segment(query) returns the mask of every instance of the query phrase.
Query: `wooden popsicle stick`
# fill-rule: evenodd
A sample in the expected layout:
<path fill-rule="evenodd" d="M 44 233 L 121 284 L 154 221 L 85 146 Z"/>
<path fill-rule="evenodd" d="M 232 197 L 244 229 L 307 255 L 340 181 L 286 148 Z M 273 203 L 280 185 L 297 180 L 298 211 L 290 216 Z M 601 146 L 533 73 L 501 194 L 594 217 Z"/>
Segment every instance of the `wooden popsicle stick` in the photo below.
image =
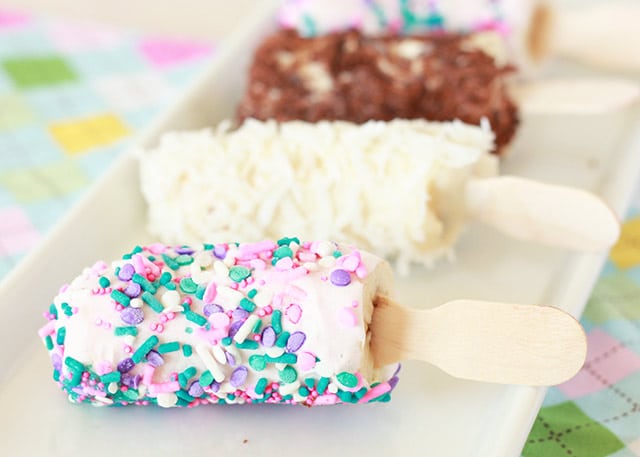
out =
<path fill-rule="evenodd" d="M 455 300 L 432 309 L 411 309 L 396 303 L 386 297 L 380 296 L 376 301 L 372 321 L 370 325 L 372 355 L 376 367 L 408 359 L 425 361 L 433 364 L 454 377 L 501 384 L 554 385 L 565 381 L 575 375 L 582 366 L 586 357 L 586 338 L 581 326 L 572 316 L 559 309 L 547 306 L 521 305 L 469 300 Z"/>
<path fill-rule="evenodd" d="M 635 82 L 618 78 L 601 78 L 597 79 L 577 78 L 559 78 L 516 83 L 510 86 L 510 92 L 522 112 L 528 114 L 600 114 L 619 110 L 637 102 L 640 95 L 640 86 Z"/>
<path fill-rule="evenodd" d="M 620 222 L 610 207 L 596 195 L 580 189 L 542 183 L 524 178 L 511 176 L 501 176 L 470 181 L 466 189 L 466 202 L 469 216 L 515 238 L 533 241 L 543 244 L 585 251 L 599 251 L 609 249 L 617 240 L 620 233 Z"/>

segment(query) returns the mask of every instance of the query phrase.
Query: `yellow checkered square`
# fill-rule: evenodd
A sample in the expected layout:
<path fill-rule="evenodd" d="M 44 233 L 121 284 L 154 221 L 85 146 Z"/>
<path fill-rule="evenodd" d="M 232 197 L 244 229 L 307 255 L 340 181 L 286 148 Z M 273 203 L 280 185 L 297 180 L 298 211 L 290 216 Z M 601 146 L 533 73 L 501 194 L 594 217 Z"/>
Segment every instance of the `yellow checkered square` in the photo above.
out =
<path fill-rule="evenodd" d="M 612 262 L 619 268 L 625 269 L 640 265 L 640 215 L 625 222 L 622 226 L 621 234 L 617 244 L 613 248 L 610 255 Z"/>
<path fill-rule="evenodd" d="M 103 114 L 78 120 L 53 123 L 49 127 L 50 133 L 67 154 L 76 154 L 84 152 L 96 147 L 108 145 L 132 133 L 120 118 L 112 114 Z"/>

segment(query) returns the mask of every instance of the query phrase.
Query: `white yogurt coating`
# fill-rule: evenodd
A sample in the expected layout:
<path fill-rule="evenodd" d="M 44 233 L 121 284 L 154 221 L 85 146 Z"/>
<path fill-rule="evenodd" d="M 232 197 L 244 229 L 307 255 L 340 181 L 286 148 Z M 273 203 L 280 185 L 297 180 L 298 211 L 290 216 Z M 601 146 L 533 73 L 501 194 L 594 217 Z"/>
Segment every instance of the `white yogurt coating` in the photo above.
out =
<path fill-rule="evenodd" d="M 58 382 L 68 393 L 71 401 L 97 404 L 157 404 L 161 406 L 193 406 L 206 403 L 299 403 L 308 406 L 328 404 L 366 402 L 384 397 L 394 386 L 395 365 L 375 369 L 369 347 L 368 327 L 373 313 L 373 301 L 377 295 L 391 293 L 392 276 L 388 264 L 378 257 L 349 246 L 326 242 L 301 243 L 290 238 L 249 244 L 211 244 L 194 248 L 151 245 L 109 265 L 100 261 L 80 274 L 54 298 L 47 325 L 39 332 L 50 352 Z M 167 343 L 176 347 L 165 352 Z M 181 374 L 189 378 L 178 381 Z"/>
<path fill-rule="evenodd" d="M 214 129 L 166 133 L 155 148 L 140 152 L 141 189 L 148 204 L 148 229 L 164 243 L 197 243 L 213 239 L 240 239 L 254 241 L 295 233 L 306 239 L 331 239 L 352 243 L 383 257 L 396 259 L 400 268 L 406 270 L 411 262 L 429 265 L 437 258 L 449 255 L 465 223 L 464 187 L 469 179 L 497 175 L 497 159 L 489 153 L 493 146 L 493 134 L 487 125 L 476 127 L 458 121 L 441 123 L 416 120 L 371 121 L 362 125 L 339 121 L 311 123 L 298 121 L 284 122 L 248 120 L 234 131 L 230 122 L 224 122 Z"/>

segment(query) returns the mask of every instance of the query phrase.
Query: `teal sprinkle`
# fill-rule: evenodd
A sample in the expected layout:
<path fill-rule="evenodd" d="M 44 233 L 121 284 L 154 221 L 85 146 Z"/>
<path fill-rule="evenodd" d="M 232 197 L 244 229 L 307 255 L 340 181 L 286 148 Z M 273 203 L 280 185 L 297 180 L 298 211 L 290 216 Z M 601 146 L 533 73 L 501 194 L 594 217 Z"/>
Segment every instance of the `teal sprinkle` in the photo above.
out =
<path fill-rule="evenodd" d="M 203 249 L 206 250 L 213 250 L 215 246 L 213 244 L 209 244 L 205 243 L 203 245 Z"/>
<path fill-rule="evenodd" d="M 181 388 L 186 388 L 188 379 L 186 377 L 183 373 L 180 373 L 178 376 L 178 381 Z"/>
<path fill-rule="evenodd" d="M 310 15 L 308 14 L 304 14 L 302 20 L 303 18 L 303 23 L 305 30 L 303 31 L 303 35 L 307 37 L 311 37 L 316 35 L 317 33 L 317 28 L 314 21 Z"/>
<path fill-rule="evenodd" d="M 176 285 L 174 283 L 170 282 L 169 282 L 165 284 L 164 283 L 164 287 L 169 290 L 176 290 Z"/>
<path fill-rule="evenodd" d="M 290 242 L 294 242 L 299 245 L 300 245 L 300 241 L 298 237 L 283 237 L 277 241 L 278 246 L 288 246 L 292 243 Z"/>
<path fill-rule="evenodd" d="M 307 397 L 310 393 L 310 392 L 306 387 L 302 386 L 298 389 L 299 396 L 300 395 L 304 397 Z"/>
<path fill-rule="evenodd" d="M 337 374 L 336 378 L 341 384 L 348 388 L 352 388 L 356 387 L 358 383 L 358 379 L 357 378 L 354 374 L 347 372 L 342 372 L 338 374 Z"/>
<path fill-rule="evenodd" d="M 282 397 L 283 401 L 289 401 L 293 399 L 293 395 L 289 394 L 290 395 L 286 395 Z"/>
<path fill-rule="evenodd" d="M 273 266 L 274 265 L 280 260 L 280 259 L 288 257 L 290 258 L 294 255 L 292 249 L 287 246 L 280 246 L 280 247 L 276 249 L 273 253 L 273 257 L 271 262 Z"/>
<path fill-rule="evenodd" d="M 156 297 L 149 292 L 147 291 L 146 291 L 142 293 L 141 297 L 144 302 L 149 305 L 152 309 L 158 313 L 162 313 L 164 309 L 164 307 Z"/>
<path fill-rule="evenodd" d="M 276 347 L 283 348 L 285 347 L 287 343 L 290 336 L 290 332 L 285 331 L 284 332 L 280 334 L 275 343 Z"/>
<path fill-rule="evenodd" d="M 193 332 L 193 328 L 191 327 L 186 327 L 185 329 L 185 333 L 190 334 L 194 333 Z"/>
<path fill-rule="evenodd" d="M 277 357 L 270 357 L 266 355 L 264 356 L 266 361 L 270 363 L 278 363 L 293 364 L 297 363 L 297 355 L 292 353 L 283 353 L 283 354 Z"/>
<path fill-rule="evenodd" d="M 85 370 L 85 366 L 82 363 L 75 359 L 69 356 L 67 356 L 64 361 L 65 365 L 69 367 L 72 371 L 81 373 Z"/>
<path fill-rule="evenodd" d="M 117 336 L 122 336 L 126 335 L 137 336 L 138 332 L 138 329 L 134 326 L 121 326 L 119 327 L 115 327 L 114 330 L 114 335 Z"/>
<path fill-rule="evenodd" d="M 55 319 L 59 318 L 58 317 L 58 312 L 56 307 L 54 303 L 51 303 L 49 309 L 49 313 L 54 316 Z"/>
<path fill-rule="evenodd" d="M 337 393 L 337 395 L 343 403 L 351 403 L 353 399 L 353 396 L 351 392 L 339 390 Z"/>
<path fill-rule="evenodd" d="M 255 289 L 251 289 L 247 294 L 247 295 L 249 299 L 253 299 L 257 294 L 258 293 L 257 289 L 253 288 Z"/>
<path fill-rule="evenodd" d="M 187 401 L 181 398 L 178 398 L 177 402 L 176 400 L 176 406 L 179 407 L 186 407 L 190 404 Z M 156 399 L 156 403 L 157 405 L 157 401 Z"/>
<path fill-rule="evenodd" d="M 221 342 L 223 346 L 229 346 L 232 342 L 232 338 L 228 337 L 226 337 L 222 339 Z"/>
<path fill-rule="evenodd" d="M 190 278 L 184 278 L 180 280 L 179 286 L 181 291 L 187 294 L 192 294 L 196 292 L 197 288 L 197 284 Z"/>
<path fill-rule="evenodd" d="M 256 304 L 250 300 L 246 298 L 242 298 L 240 302 L 240 307 L 244 309 L 249 312 L 253 312 L 256 308 Z"/>
<path fill-rule="evenodd" d="M 71 386 L 75 387 L 75 386 L 79 385 L 82 379 L 82 372 L 80 371 L 74 371 L 73 374 L 72 379 L 68 381 L 68 385 Z"/>
<path fill-rule="evenodd" d="M 144 291 L 146 291 L 152 294 L 156 294 L 157 288 L 143 276 L 137 273 L 135 273 L 132 278 L 132 281 L 140 285 Z"/>
<path fill-rule="evenodd" d="M 176 396 L 180 399 L 188 403 L 190 403 L 196 399 L 183 390 L 180 390 L 175 392 Z"/>
<path fill-rule="evenodd" d="M 332 255 L 333 255 L 334 258 L 338 258 L 342 256 L 342 255 L 341 251 L 337 250 L 335 250 Z"/>
<path fill-rule="evenodd" d="M 121 269 L 119 266 L 117 268 L 116 266 L 114 273 L 115 277 L 119 277 L 119 273 Z"/>
<path fill-rule="evenodd" d="M 131 401 L 135 401 L 138 400 L 139 396 L 138 392 L 134 389 L 129 389 L 125 392 L 123 392 L 123 396 L 127 398 L 127 400 Z"/>
<path fill-rule="evenodd" d="M 109 286 L 110 285 L 110 281 L 107 277 L 103 276 L 99 278 L 99 283 L 102 288 L 105 288 Z"/>
<path fill-rule="evenodd" d="M 108 384 L 112 382 L 119 382 L 121 378 L 121 373 L 118 371 L 112 371 L 114 372 L 107 373 L 101 376 L 100 379 L 104 384 Z"/>
<path fill-rule="evenodd" d="M 199 326 L 203 326 L 207 323 L 207 319 L 203 316 L 191 311 L 185 311 L 184 314 L 186 319 L 198 325 Z"/>
<path fill-rule="evenodd" d="M 297 371 L 291 366 L 287 366 L 285 367 L 279 371 L 279 377 L 282 382 L 286 384 L 292 383 L 296 381 L 297 377 Z"/>
<path fill-rule="evenodd" d="M 156 335 L 152 335 L 134 352 L 131 358 L 135 363 L 139 363 L 159 341 L 158 337 Z"/>
<path fill-rule="evenodd" d="M 227 399 L 230 400 L 234 400 L 236 397 L 236 395 L 231 393 L 230 392 L 227 396 Z"/>
<path fill-rule="evenodd" d="M 159 279 L 159 283 L 162 285 L 165 285 L 171 281 L 172 277 L 171 273 L 167 272 L 163 272 Z"/>
<path fill-rule="evenodd" d="M 187 368 L 181 373 L 188 379 L 189 379 L 196 375 L 197 371 L 197 369 L 193 366 L 191 366 Z"/>
<path fill-rule="evenodd" d="M 319 381 L 318 382 L 316 390 L 320 395 L 324 394 L 329 384 L 330 380 L 328 377 L 321 377 Z"/>
<path fill-rule="evenodd" d="M 190 265 L 194 260 L 192 256 L 186 254 L 182 254 L 175 258 L 176 263 L 181 266 Z"/>
<path fill-rule="evenodd" d="M 235 282 L 240 282 L 247 278 L 251 275 L 251 271 L 247 268 L 243 266 L 235 265 L 230 268 L 229 273 L 229 277 Z"/>
<path fill-rule="evenodd" d="M 157 351 L 161 354 L 163 354 L 177 351 L 181 348 L 179 343 L 174 341 L 175 342 L 162 343 L 164 344 L 159 345 Z"/>
<path fill-rule="evenodd" d="M 391 399 L 390 393 L 388 392 L 372 400 L 373 401 L 385 403 L 390 401 Z"/>
<path fill-rule="evenodd" d="M 52 350 L 54 346 L 53 341 L 50 335 L 47 335 L 45 339 L 45 343 L 46 347 L 48 350 Z"/>
<path fill-rule="evenodd" d="M 304 381 L 304 383 L 307 387 L 309 389 L 313 389 L 315 385 L 315 379 L 313 378 L 306 378 Z"/>
<path fill-rule="evenodd" d="M 182 348 L 183 351 L 183 355 L 186 357 L 190 357 L 192 354 L 192 347 L 188 344 L 184 344 Z"/>
<path fill-rule="evenodd" d="M 54 381 L 59 382 L 60 378 L 60 372 L 58 370 L 54 369 L 53 372 L 53 377 Z"/>
<path fill-rule="evenodd" d="M 71 316 L 73 313 L 73 311 L 71 307 L 68 307 L 64 309 L 64 314 L 67 316 Z"/>
<path fill-rule="evenodd" d="M 142 252 L 142 248 L 139 246 L 135 246 L 133 250 L 129 253 L 127 254 L 125 254 L 121 257 L 125 260 L 129 260 L 135 254 Z"/>
<path fill-rule="evenodd" d="M 281 325 L 282 311 L 280 310 L 274 310 L 272 314 L 271 325 L 275 332 L 278 334 L 282 332 L 282 323 Z"/>
<path fill-rule="evenodd" d="M 224 399 L 220 398 L 218 400 L 218 404 L 226 404 L 226 401 Z"/>
<path fill-rule="evenodd" d="M 147 257 L 149 261 L 154 262 L 156 259 L 156 257 L 152 255 L 150 255 Z"/>
<path fill-rule="evenodd" d="M 262 321 L 261 320 L 257 320 L 251 331 L 256 334 L 259 333 L 260 330 L 262 325 Z"/>
<path fill-rule="evenodd" d="M 263 377 L 261 378 L 260 378 L 256 384 L 254 389 L 255 391 L 258 395 L 262 395 L 268 383 L 267 379 Z"/>
<path fill-rule="evenodd" d="M 367 393 L 368 389 L 364 387 L 354 393 L 355 397 L 359 400 L 360 399 Z"/>
<path fill-rule="evenodd" d="M 206 290 L 206 286 L 203 284 L 199 284 L 201 285 L 198 285 L 195 295 L 199 300 L 203 300 L 204 294 Z"/>
<path fill-rule="evenodd" d="M 56 343 L 59 345 L 65 344 L 64 343 L 66 335 L 66 328 L 64 327 L 62 327 L 58 329 L 56 337 Z"/>
<path fill-rule="evenodd" d="M 117 302 L 126 307 L 130 305 L 130 299 L 127 295 L 120 291 L 116 289 L 114 289 L 109 296 Z"/>
<path fill-rule="evenodd" d="M 244 342 L 240 343 L 236 342 L 236 347 L 240 349 L 242 349 L 255 350 L 259 348 L 259 344 L 255 341 L 251 340 L 245 340 Z"/>
<path fill-rule="evenodd" d="M 161 255 L 165 263 L 170 269 L 174 270 L 174 271 L 179 269 L 180 265 L 171 257 L 166 254 L 161 254 Z"/>
<path fill-rule="evenodd" d="M 214 379 L 213 375 L 211 374 L 209 370 L 205 370 L 200 377 L 199 381 L 201 386 L 204 387 L 210 386 L 213 383 Z"/>
<path fill-rule="evenodd" d="M 251 355 L 248 360 L 250 366 L 256 371 L 261 371 L 265 369 L 266 367 L 266 361 L 265 356 L 259 355 Z"/>

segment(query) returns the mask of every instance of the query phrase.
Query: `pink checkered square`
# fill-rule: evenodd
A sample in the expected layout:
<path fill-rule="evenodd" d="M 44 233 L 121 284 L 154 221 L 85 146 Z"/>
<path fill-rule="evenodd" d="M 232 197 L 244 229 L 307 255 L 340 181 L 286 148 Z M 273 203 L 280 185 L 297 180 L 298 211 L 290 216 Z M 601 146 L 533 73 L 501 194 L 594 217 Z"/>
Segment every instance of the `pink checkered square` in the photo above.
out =
<path fill-rule="evenodd" d="M 617 382 L 640 368 L 640 357 L 632 351 L 625 347 L 617 340 L 601 330 L 597 329 L 589 333 L 587 337 L 588 343 L 588 352 L 585 365 L 575 377 L 558 387 L 568 398 L 574 399 L 592 393 Z"/>
<path fill-rule="evenodd" d="M 12 255 L 21 253 L 33 247 L 40 240 L 41 236 L 30 221 L 27 215 L 20 207 L 10 207 L 0 208 L 0 255 Z"/>
<path fill-rule="evenodd" d="M 181 41 L 162 39 L 150 39 L 140 42 L 140 49 L 150 63 L 157 67 L 163 68 L 208 56 L 212 53 L 213 49 L 212 45 L 187 41 Z"/>

